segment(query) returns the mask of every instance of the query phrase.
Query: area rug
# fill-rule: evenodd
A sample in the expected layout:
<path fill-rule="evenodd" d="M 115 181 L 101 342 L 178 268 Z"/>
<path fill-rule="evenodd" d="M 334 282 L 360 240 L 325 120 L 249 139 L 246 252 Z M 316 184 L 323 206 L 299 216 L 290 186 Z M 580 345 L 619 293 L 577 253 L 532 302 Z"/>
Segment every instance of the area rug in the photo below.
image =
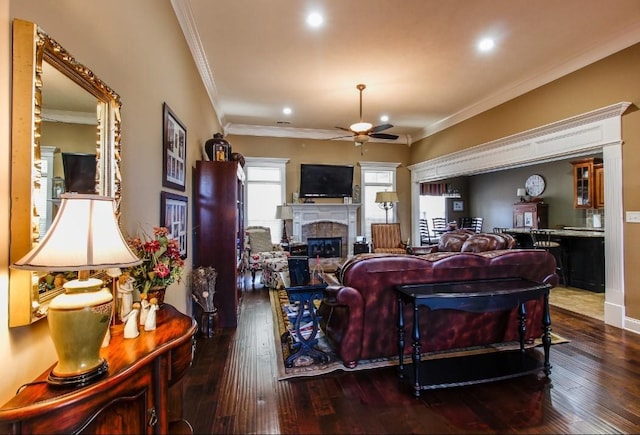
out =
<path fill-rule="evenodd" d="M 327 355 L 329 360 L 325 363 L 317 362 L 310 358 L 305 356 L 298 357 L 291 368 L 285 366 L 285 360 L 291 355 L 289 334 L 287 332 L 290 324 L 288 315 L 291 311 L 289 301 L 285 290 L 276 290 L 269 290 L 273 319 L 276 349 L 278 356 L 278 379 L 282 380 L 300 377 L 323 375 L 337 371 L 352 371 L 365 370 L 398 365 L 398 357 L 383 358 L 372 360 L 361 360 L 355 368 L 346 368 L 343 364 L 342 360 L 338 357 L 321 330 L 317 333 L 318 343 L 316 347 Z M 479 347 L 474 349 L 456 350 L 431 353 L 421 355 L 423 360 L 501 351 L 512 350 L 519 348 L 519 342 L 508 342 L 486 347 Z M 568 343 L 567 340 L 551 332 L 552 344 Z M 541 340 L 539 339 L 526 348 L 541 346 Z M 405 356 L 405 363 L 411 363 L 411 356 Z"/>

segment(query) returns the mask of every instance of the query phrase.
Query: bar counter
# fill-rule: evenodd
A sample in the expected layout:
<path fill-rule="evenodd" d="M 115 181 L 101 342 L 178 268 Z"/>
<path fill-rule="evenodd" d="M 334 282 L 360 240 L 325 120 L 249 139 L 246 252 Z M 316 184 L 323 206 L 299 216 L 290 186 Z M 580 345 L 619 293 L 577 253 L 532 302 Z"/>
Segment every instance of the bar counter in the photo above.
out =
<path fill-rule="evenodd" d="M 600 228 L 572 227 L 567 227 L 563 229 L 548 229 L 551 233 L 551 237 L 558 240 L 561 245 L 562 264 L 567 268 L 568 282 L 562 284 L 569 286 L 595 292 L 605 292 L 605 286 L 604 229 Z M 518 247 L 527 248 L 533 247 L 530 235 L 531 228 L 510 228 L 504 231 L 516 238 Z"/>
<path fill-rule="evenodd" d="M 552 236 L 563 237 L 587 237 L 591 238 L 595 237 L 604 238 L 604 229 L 600 229 L 581 227 L 567 227 L 564 229 L 543 229 L 546 231 L 551 231 Z M 531 229 L 527 227 L 528 228 L 509 228 L 505 231 L 508 233 L 515 234 L 529 234 Z"/>

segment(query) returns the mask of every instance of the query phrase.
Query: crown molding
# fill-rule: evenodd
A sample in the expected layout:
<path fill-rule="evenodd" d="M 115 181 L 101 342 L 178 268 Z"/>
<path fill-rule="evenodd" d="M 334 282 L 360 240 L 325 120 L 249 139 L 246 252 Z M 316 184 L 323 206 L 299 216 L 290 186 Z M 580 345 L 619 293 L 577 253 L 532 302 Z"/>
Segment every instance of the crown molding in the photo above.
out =
<path fill-rule="evenodd" d="M 42 121 L 76 124 L 91 125 L 98 125 L 98 120 L 95 113 L 91 113 L 74 111 L 70 111 L 51 109 L 42 109 L 42 113 L 41 117 Z"/>
<path fill-rule="evenodd" d="M 218 122 L 223 129 L 225 125 L 224 113 L 218 98 L 218 93 L 212 72 L 203 48 L 195 23 L 189 1 L 185 0 L 171 0 L 172 7 L 177 18 L 190 50 L 198 71 L 217 117 Z"/>

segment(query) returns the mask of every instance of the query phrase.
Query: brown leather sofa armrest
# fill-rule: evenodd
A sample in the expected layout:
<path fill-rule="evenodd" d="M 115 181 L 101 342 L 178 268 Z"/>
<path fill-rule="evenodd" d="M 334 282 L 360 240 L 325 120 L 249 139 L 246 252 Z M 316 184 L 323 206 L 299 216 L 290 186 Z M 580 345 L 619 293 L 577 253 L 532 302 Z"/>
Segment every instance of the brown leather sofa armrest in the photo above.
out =
<path fill-rule="evenodd" d="M 324 293 L 323 303 L 325 303 L 328 305 L 333 306 L 337 304 L 337 294 L 343 286 L 339 285 L 332 285 L 330 284 L 325 288 Z"/>
<path fill-rule="evenodd" d="M 336 285 L 330 285 L 325 288 L 324 293 L 323 303 L 331 306 L 344 305 L 349 307 L 353 314 L 362 313 L 364 308 L 364 301 L 360 292 L 356 289 L 348 286 Z"/>

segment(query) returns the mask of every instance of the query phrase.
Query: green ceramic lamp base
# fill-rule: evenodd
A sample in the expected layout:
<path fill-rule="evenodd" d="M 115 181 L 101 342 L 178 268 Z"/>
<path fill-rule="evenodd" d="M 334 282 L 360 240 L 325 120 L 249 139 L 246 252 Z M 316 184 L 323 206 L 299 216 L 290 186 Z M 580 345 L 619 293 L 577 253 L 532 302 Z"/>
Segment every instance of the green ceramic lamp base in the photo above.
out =
<path fill-rule="evenodd" d="M 71 386 L 78 387 L 82 387 L 90 384 L 97 380 L 108 372 L 108 364 L 106 360 L 103 360 L 101 364 L 89 371 L 78 375 L 66 376 L 55 375 L 52 371 L 49 375 L 47 381 L 50 385 L 61 387 L 66 387 Z"/>

